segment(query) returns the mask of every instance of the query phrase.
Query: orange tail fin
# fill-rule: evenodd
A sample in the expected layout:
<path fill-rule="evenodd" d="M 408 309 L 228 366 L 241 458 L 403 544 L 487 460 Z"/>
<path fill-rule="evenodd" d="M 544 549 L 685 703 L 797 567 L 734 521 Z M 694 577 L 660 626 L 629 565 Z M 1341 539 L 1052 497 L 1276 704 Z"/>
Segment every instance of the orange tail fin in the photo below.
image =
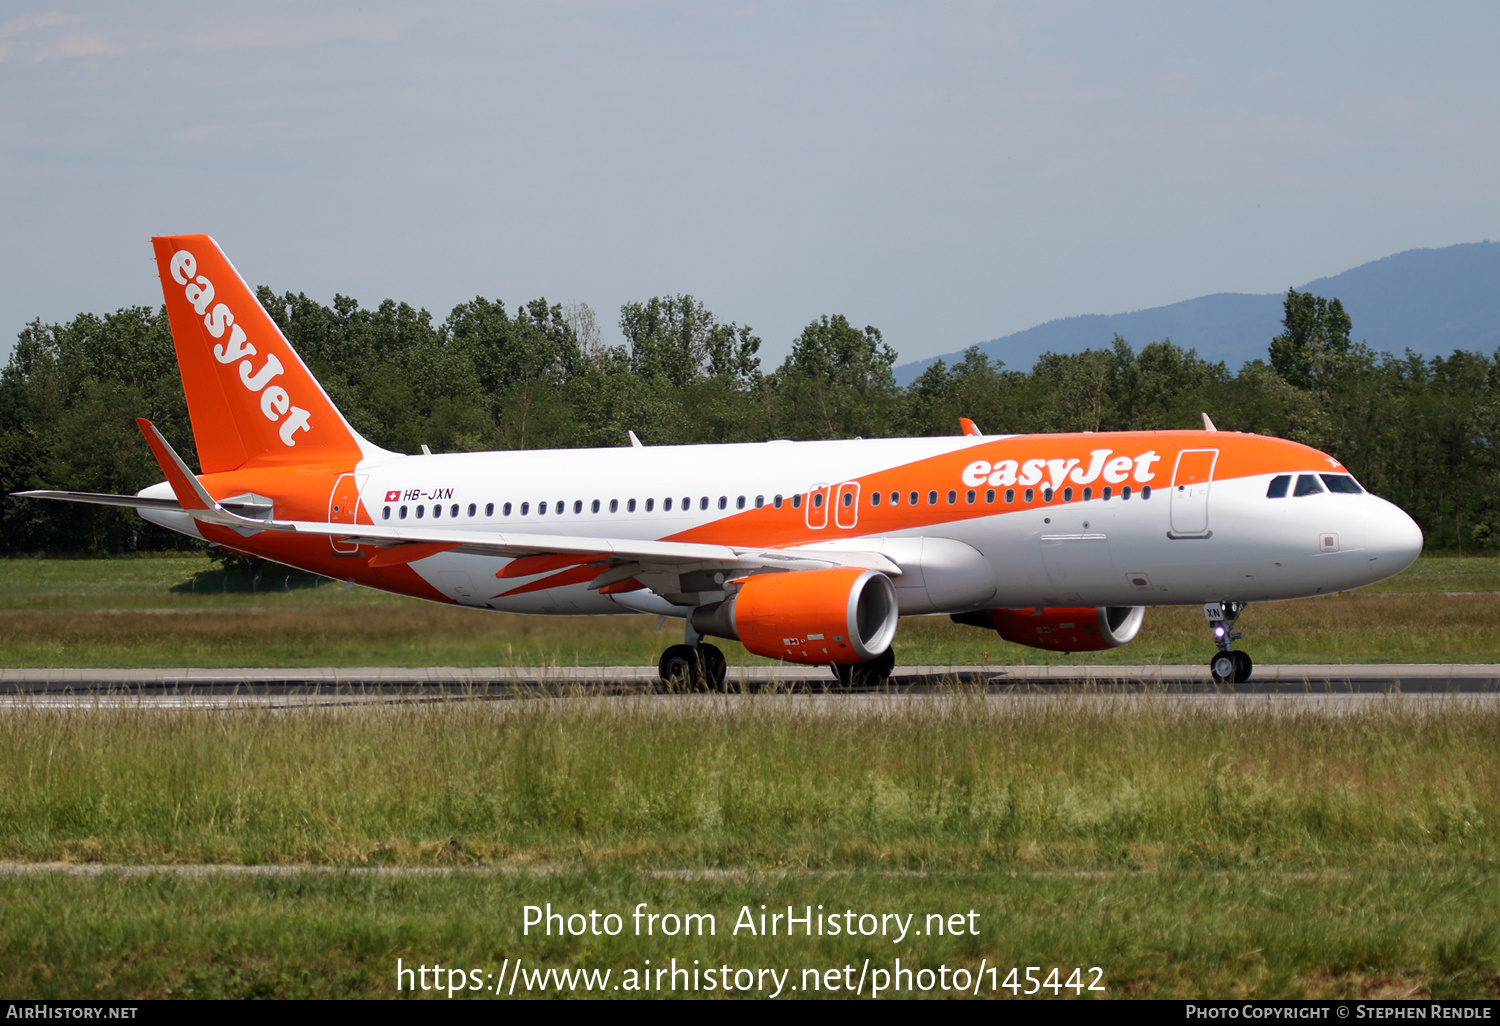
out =
<path fill-rule="evenodd" d="M 213 239 L 204 234 L 152 238 L 202 472 L 218 473 L 246 466 L 291 462 L 346 462 L 351 466 L 365 456 L 381 453 L 351 428 Z"/>

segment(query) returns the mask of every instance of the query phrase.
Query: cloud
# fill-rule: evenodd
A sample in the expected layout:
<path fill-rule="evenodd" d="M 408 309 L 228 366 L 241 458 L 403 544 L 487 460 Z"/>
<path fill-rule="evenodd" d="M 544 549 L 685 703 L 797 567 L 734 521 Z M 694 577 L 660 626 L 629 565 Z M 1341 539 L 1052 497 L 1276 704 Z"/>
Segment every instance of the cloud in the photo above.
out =
<path fill-rule="evenodd" d="M 42 12 L 14 18 L 0 26 L 0 62 L 21 58 L 31 63 L 89 57 L 139 57 L 169 53 L 204 53 L 231 50 L 280 49 L 317 46 L 342 42 L 389 42 L 401 37 L 409 19 L 397 12 L 325 11 L 249 11 L 203 12 L 194 9 L 181 16 L 125 17 L 108 13 L 93 19 L 58 11 Z"/>
<path fill-rule="evenodd" d="M 0 26 L 0 62 L 18 55 L 24 55 L 33 61 L 42 60 L 52 56 L 76 56 L 97 51 L 99 47 L 109 45 L 101 36 L 95 34 L 47 32 L 82 22 L 81 16 L 54 11 L 27 15 L 12 19 Z"/>

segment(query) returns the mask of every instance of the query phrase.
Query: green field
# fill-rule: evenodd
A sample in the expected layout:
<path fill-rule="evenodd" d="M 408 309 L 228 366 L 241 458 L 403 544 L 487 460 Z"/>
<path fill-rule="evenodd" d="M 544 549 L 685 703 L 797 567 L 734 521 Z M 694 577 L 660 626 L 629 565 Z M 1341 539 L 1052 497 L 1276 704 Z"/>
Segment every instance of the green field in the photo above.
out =
<path fill-rule="evenodd" d="M 610 970 L 604 996 L 632 996 L 607 989 L 649 964 L 775 968 L 802 998 L 803 971 L 872 965 L 978 970 L 982 966 L 1041 967 L 1040 979 L 1053 967 L 1102 968 L 1102 998 L 1172 997 L 1495 998 L 1500 888 L 1493 873 L 1396 869 L 1310 876 L 1267 872 L 1098 873 L 1079 875 L 979 872 L 909 877 L 751 875 L 697 880 L 647 879 L 626 870 L 605 869 L 534 876 L 493 874 L 397 879 L 348 875 L 281 878 L 75 877 L 56 875 L 0 882 L 0 988 L 9 996 L 241 998 L 395 997 L 395 965 L 433 965 L 495 974 L 518 957 L 529 968 Z M 912 911 L 977 910 L 980 936 L 891 939 L 767 938 L 727 935 L 743 906 Z M 557 910 L 615 912 L 628 924 L 620 937 L 555 938 L 522 935 L 522 907 L 549 903 Z M 713 913 L 718 923 L 714 939 L 631 936 L 629 914 L 639 901 L 658 911 Z M 1075 999 L 1076 991 L 1064 987 L 1039 996 Z M 989 991 L 987 976 L 982 997 L 1015 997 L 1013 990 Z M 441 989 L 416 996 L 447 1000 Z M 531 997 L 558 993 L 544 984 Z"/>
<path fill-rule="evenodd" d="M 23 995 L 392 995 L 395 960 L 493 970 L 506 957 L 540 966 L 624 970 L 649 959 L 793 968 L 875 963 L 1103 967 L 1110 996 L 1500 995 L 1500 763 L 1500 709 L 1454 696 L 1425 701 L 1393 694 L 1344 713 L 1280 704 L 1234 712 L 1192 701 L 1086 694 L 1009 700 L 960 689 L 918 698 L 883 696 L 850 706 L 785 695 L 676 700 L 655 695 L 350 707 L 290 714 L 276 709 L 12 708 L 0 717 L 0 860 L 10 864 L 304 867 L 290 877 L 138 876 L 0 875 L 0 986 Z M 871 938 L 546 938 L 518 936 L 523 905 L 548 901 L 568 910 L 712 912 L 727 929 L 741 905 L 807 905 L 903 913 L 978 911 L 978 936 Z M 447 867 L 457 876 L 398 875 Z"/>
<path fill-rule="evenodd" d="M 256 591 L 193 554 L 100 560 L 11 559 L 0 561 L 0 665 L 20 667 L 269 666 L 531 666 L 652 665 L 666 646 L 679 640 L 681 624 L 672 620 L 659 632 L 652 617 L 537 617 L 472 610 L 389 595 L 290 573 L 265 575 Z M 1381 586 L 1324 598 L 1252 605 L 1240 622 L 1245 647 L 1260 663 L 1339 662 L 1500 662 L 1500 559 L 1428 557 Z M 1150 609 L 1140 637 L 1130 645 L 1102 653 L 1058 654 L 1012 645 L 990 632 L 954 625 L 945 616 L 904 619 L 895 643 L 901 665 L 1173 664 L 1206 662 L 1212 647 L 1199 609 L 1190 607 Z M 721 642 L 732 665 L 768 663 L 732 642 Z"/>
<path fill-rule="evenodd" d="M 1072 692 L 1017 698 L 957 686 L 921 696 L 877 695 L 846 703 L 787 693 L 682 698 L 646 691 L 601 700 L 585 690 L 541 699 L 355 705 L 294 712 L 272 708 L 59 707 L 23 702 L 0 711 L 0 991 L 18 997 L 395 996 L 395 962 L 491 972 L 518 958 L 533 968 L 639 972 L 648 960 L 791 972 L 863 966 L 1006 970 L 1101 967 L 1104 997 L 1181 996 L 1500 997 L 1500 707 L 1460 696 L 1380 696 L 1334 710 L 1295 700 L 1228 708 L 1170 696 Z M 196 556 L 147 559 L 1 562 L 5 665 L 500 664 L 650 662 L 667 636 L 644 618 L 553 620 L 459 610 L 291 578 L 239 592 Z M 1382 587 L 1352 595 L 1252 608 L 1243 621 L 1259 659 L 1497 661 L 1497 561 L 1429 559 Z M 729 932 L 744 905 L 912 914 L 976 912 L 977 936 L 753 937 Z M 550 902 L 561 911 L 712 913 L 714 937 L 565 937 L 521 933 L 523 906 Z M 931 618 L 902 624 L 903 662 L 1039 662 L 1045 654 L 1000 645 L 991 635 Z M 1199 662 L 1208 646 L 1198 610 L 1155 610 L 1123 661 Z M 200 867 L 282 866 L 277 875 L 213 875 Z"/>

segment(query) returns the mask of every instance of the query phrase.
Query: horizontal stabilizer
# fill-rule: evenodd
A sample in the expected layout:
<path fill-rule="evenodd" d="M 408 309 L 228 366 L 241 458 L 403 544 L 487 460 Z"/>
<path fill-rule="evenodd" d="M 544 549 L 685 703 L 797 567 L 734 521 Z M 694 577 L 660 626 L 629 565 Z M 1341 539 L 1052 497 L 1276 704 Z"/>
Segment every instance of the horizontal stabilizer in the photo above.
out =
<path fill-rule="evenodd" d="M 110 506 L 180 512 L 184 509 L 175 498 L 153 498 L 136 495 L 120 495 L 104 493 L 78 492 L 51 490 L 31 490 L 11 493 L 11 497 L 21 497 L 67 501 Z M 273 510 L 269 504 L 230 501 L 219 504 L 224 508 L 245 517 L 261 517 L 267 515 Z"/>

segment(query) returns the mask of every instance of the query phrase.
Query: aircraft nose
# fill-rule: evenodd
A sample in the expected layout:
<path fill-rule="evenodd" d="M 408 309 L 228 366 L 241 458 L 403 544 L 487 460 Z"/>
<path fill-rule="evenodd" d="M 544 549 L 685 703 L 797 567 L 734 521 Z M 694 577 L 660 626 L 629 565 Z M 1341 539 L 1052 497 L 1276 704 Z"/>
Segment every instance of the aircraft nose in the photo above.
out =
<path fill-rule="evenodd" d="M 1424 541 L 1420 527 L 1405 511 L 1390 503 L 1384 503 L 1382 514 L 1378 519 L 1377 536 L 1370 548 L 1377 553 L 1383 570 L 1388 574 L 1393 574 L 1408 567 L 1421 553 Z"/>

